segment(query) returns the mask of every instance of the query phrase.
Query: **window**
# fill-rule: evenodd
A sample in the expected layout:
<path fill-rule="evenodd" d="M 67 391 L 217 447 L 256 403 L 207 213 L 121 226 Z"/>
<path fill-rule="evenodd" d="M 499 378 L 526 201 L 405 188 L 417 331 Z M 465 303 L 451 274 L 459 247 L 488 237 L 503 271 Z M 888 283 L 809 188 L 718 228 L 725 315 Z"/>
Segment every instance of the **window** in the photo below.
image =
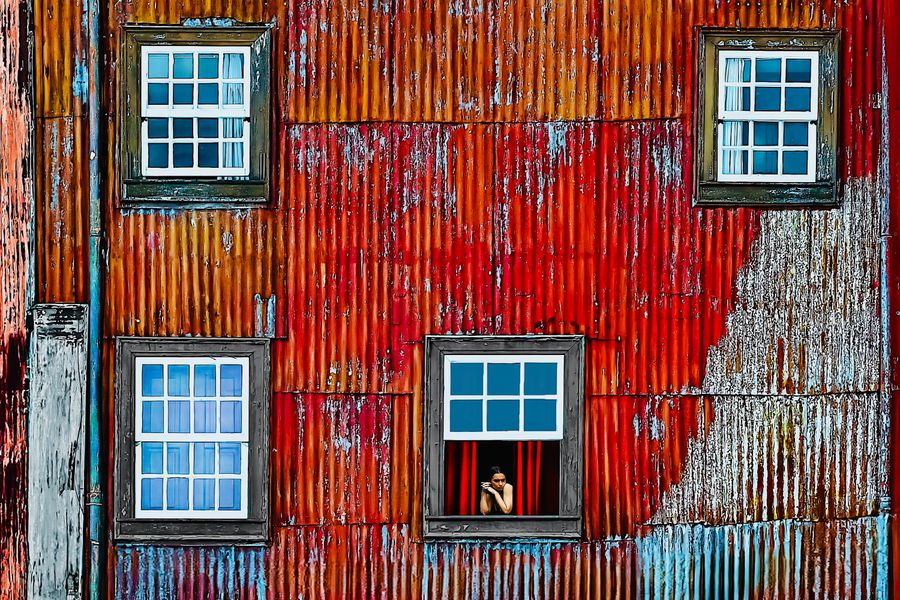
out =
<path fill-rule="evenodd" d="M 580 336 L 539 336 L 499 337 L 429 336 L 426 340 L 427 367 L 426 380 L 426 439 L 425 534 L 430 538 L 455 537 L 515 538 L 525 537 L 568 538 L 580 537 L 582 500 L 581 467 L 582 444 L 583 340 Z M 484 505 L 482 484 L 492 479 L 492 468 L 497 466 L 508 486 L 507 511 L 489 499 Z"/>
<path fill-rule="evenodd" d="M 758 34 L 704 30 L 701 34 L 698 135 L 699 157 L 698 203 L 725 204 L 830 204 L 836 200 L 836 180 L 837 34 L 803 32 L 765 32 Z"/>
<path fill-rule="evenodd" d="M 120 338 L 117 351 L 116 450 L 116 530 L 118 539 L 169 541 L 200 540 L 258 540 L 266 538 L 268 430 L 268 346 L 264 340 L 203 340 Z"/>
<path fill-rule="evenodd" d="M 157 202 L 210 202 L 228 199 L 230 206 L 236 202 L 263 202 L 268 196 L 269 112 L 269 58 L 268 29 L 264 27 L 196 28 L 129 26 L 126 30 L 124 57 L 126 84 L 122 125 L 123 137 L 123 193 L 126 201 Z"/>

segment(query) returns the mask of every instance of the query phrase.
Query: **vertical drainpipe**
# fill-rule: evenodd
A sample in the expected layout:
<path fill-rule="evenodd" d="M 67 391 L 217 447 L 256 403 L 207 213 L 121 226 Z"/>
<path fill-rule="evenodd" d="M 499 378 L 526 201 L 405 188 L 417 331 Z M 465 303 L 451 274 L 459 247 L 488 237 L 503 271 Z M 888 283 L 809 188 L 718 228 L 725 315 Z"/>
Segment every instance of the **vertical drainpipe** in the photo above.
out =
<path fill-rule="evenodd" d="M 101 476 L 100 412 L 101 368 L 100 362 L 101 240 L 99 147 L 100 125 L 100 67 L 99 63 L 100 41 L 100 13 L 99 0 L 87 0 L 88 53 L 89 171 L 89 275 L 88 358 L 89 370 L 88 391 L 89 395 L 88 418 L 88 507 L 90 554 L 90 563 L 88 569 L 88 591 L 90 600 L 99 600 L 103 597 L 102 588 L 104 566 L 104 497 Z"/>

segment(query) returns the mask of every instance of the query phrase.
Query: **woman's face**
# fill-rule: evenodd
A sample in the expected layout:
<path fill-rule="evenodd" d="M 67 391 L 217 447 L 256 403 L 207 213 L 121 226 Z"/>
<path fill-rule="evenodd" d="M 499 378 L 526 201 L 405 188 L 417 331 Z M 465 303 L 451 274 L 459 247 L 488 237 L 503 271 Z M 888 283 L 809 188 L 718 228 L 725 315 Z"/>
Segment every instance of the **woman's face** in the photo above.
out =
<path fill-rule="evenodd" d="M 498 491 L 502 491 L 505 485 L 506 481 L 505 475 L 501 473 L 497 473 L 492 476 L 491 481 L 491 485 L 494 489 Z"/>

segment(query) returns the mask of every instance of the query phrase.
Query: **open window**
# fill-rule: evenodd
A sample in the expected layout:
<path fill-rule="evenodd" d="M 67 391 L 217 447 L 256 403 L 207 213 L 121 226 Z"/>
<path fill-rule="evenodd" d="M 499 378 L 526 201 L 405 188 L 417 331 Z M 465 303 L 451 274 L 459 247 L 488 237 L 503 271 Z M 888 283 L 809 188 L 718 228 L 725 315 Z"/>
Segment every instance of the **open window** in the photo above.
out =
<path fill-rule="evenodd" d="M 577 336 L 523 336 L 519 337 L 427 336 L 425 535 L 432 538 L 451 537 L 514 538 L 528 537 L 567 538 L 580 537 L 582 518 L 583 337 Z"/>

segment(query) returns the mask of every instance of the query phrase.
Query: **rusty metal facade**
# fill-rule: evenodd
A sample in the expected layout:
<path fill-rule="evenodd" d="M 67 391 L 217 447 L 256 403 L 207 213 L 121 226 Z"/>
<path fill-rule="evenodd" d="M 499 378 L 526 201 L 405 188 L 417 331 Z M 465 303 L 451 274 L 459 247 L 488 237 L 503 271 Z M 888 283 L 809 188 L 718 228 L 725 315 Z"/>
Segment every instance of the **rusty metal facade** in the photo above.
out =
<path fill-rule="evenodd" d="M 103 350 L 105 458 L 111 464 L 115 336 L 255 336 L 264 320 L 274 321 L 270 542 L 259 547 L 108 545 L 106 587 L 110 598 L 811 598 L 889 598 L 891 472 L 886 298 L 888 198 L 886 0 L 676 0 L 440 0 L 435 2 L 335 0 L 135 0 L 103 4 L 102 45 Z M 587 336 L 583 538 L 574 543 L 428 543 L 422 539 L 423 336 L 453 334 L 577 333 Z M 194 27 L 273 22 L 273 191 L 269 204 L 258 208 L 125 208 L 120 205 L 117 154 L 122 68 L 118 49 L 125 23 L 181 23 Z M 693 208 L 696 30 L 699 26 L 839 30 L 842 35 L 840 205 L 832 210 Z M 39 302 L 86 302 L 88 294 L 87 36 L 82 2 L 34 1 L 35 295 Z M 7 35 L 0 63 L 3 128 L 3 284 L 24 291 L 29 257 L 19 249 L 28 229 L 28 171 L 8 169 L 31 125 L 12 59 L 18 40 Z M 1 512 L 22 496 L 24 409 L 22 374 L 25 296 L 4 293 L 2 372 L 7 384 L 0 420 Z M 23 515 L 0 512 L 0 598 L 23 598 Z M 0 0 L 0 21 L 17 28 L 19 2 Z"/>

